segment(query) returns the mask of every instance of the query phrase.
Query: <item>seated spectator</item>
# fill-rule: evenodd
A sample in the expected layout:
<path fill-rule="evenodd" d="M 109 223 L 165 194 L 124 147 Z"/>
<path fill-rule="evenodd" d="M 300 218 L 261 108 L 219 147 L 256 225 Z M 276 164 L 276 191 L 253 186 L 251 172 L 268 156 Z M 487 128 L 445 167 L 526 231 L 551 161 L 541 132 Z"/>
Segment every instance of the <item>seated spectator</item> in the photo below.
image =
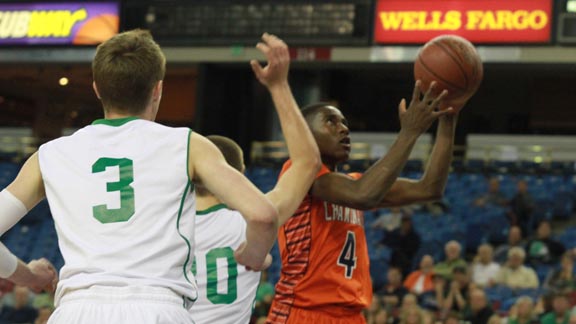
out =
<path fill-rule="evenodd" d="M 439 321 L 436 323 L 453 324 L 460 324 L 462 316 L 457 312 L 449 312 L 446 316 L 443 322 Z"/>
<path fill-rule="evenodd" d="M 539 287 L 539 280 L 534 270 L 523 265 L 525 258 L 525 252 L 522 248 L 514 247 L 508 251 L 508 260 L 505 266 L 501 268 L 496 278 L 496 283 L 512 289 L 535 289 Z"/>
<path fill-rule="evenodd" d="M 382 298 L 385 308 L 389 312 L 393 311 L 400 306 L 400 303 L 408 291 L 402 284 L 402 274 L 399 268 L 391 267 L 387 273 L 387 283 L 379 294 Z"/>
<path fill-rule="evenodd" d="M 515 305 L 509 310 L 508 324 L 538 324 L 539 320 L 535 310 L 535 306 L 533 301 L 531 297 L 526 296 L 522 296 L 516 300 Z"/>
<path fill-rule="evenodd" d="M 403 215 L 400 227 L 392 232 L 388 232 L 384 238 L 382 243 L 392 249 L 392 254 L 390 262 L 390 265 L 400 268 L 403 275 L 407 275 L 411 270 L 414 257 L 419 249 L 421 240 L 419 234 L 414 230 L 411 217 L 407 215 Z"/>
<path fill-rule="evenodd" d="M 408 308 L 403 309 L 400 316 L 400 324 L 425 324 L 430 323 L 430 319 L 419 306 L 413 306 Z"/>
<path fill-rule="evenodd" d="M 461 245 L 456 241 L 453 240 L 446 243 L 445 248 L 445 252 L 446 260 L 439 263 L 434 267 L 434 273 L 443 276 L 448 279 L 451 279 L 452 275 L 452 270 L 456 267 L 467 267 L 467 264 L 465 260 L 461 258 Z"/>
<path fill-rule="evenodd" d="M 560 263 L 560 267 L 551 272 L 544 284 L 544 288 L 551 291 L 569 293 L 574 292 L 576 285 L 576 280 L 574 276 L 574 255 L 570 252 L 565 252 L 562 257 Z"/>
<path fill-rule="evenodd" d="M 531 234 L 533 228 L 531 228 L 532 222 L 532 213 L 534 209 L 534 199 L 528 191 L 528 183 L 524 180 L 519 180 L 517 183 L 517 192 L 514 197 L 510 201 L 510 211 L 513 224 L 519 226 L 523 232 L 527 234 L 527 236 Z"/>
<path fill-rule="evenodd" d="M 484 194 L 479 197 L 474 201 L 474 205 L 481 207 L 485 207 L 490 205 L 497 206 L 506 206 L 508 203 L 508 201 L 502 193 L 501 193 L 499 185 L 500 185 L 498 178 L 491 178 L 489 181 L 488 192 Z"/>
<path fill-rule="evenodd" d="M 473 283 L 480 287 L 487 287 L 495 285 L 495 279 L 500 269 L 500 265 L 498 263 L 494 262 L 492 258 L 493 254 L 493 249 L 491 245 L 487 244 L 482 244 L 478 249 L 477 255 L 474 262 L 472 266 L 472 279 Z"/>
<path fill-rule="evenodd" d="M 519 247 L 524 248 L 524 242 L 522 238 L 522 232 L 519 226 L 511 226 L 508 233 L 508 240 L 507 244 L 503 244 L 499 246 L 495 249 L 494 256 L 494 260 L 499 263 L 503 264 L 507 261 L 508 253 L 509 249 L 513 247 Z"/>
<path fill-rule="evenodd" d="M 408 216 L 408 217 L 412 215 L 412 211 L 410 209 L 398 207 L 392 207 L 389 212 L 381 214 L 379 216 L 372 224 L 372 228 L 376 228 L 383 229 L 390 232 L 399 228 L 401 223 L 401 220 L 404 215 Z"/>
<path fill-rule="evenodd" d="M 258 286 L 254 303 L 254 309 L 251 317 L 258 319 L 258 318 L 267 316 L 269 310 L 273 300 L 275 291 L 274 290 L 274 286 L 268 282 L 268 271 L 262 271 L 260 281 Z"/>
<path fill-rule="evenodd" d="M 431 316 L 425 311 L 420 308 L 417 301 L 417 297 L 414 295 L 409 293 L 404 296 L 399 313 L 399 315 L 395 323 L 420 323 L 425 324 L 431 323 Z M 419 320 L 416 322 L 414 320 Z"/>
<path fill-rule="evenodd" d="M 500 320 L 497 314 L 495 314 L 491 307 L 488 304 L 487 298 L 485 292 L 481 289 L 475 288 L 470 290 L 470 308 L 465 317 L 465 321 L 467 321 L 471 324 L 487 324 L 491 322 L 498 321 Z"/>
<path fill-rule="evenodd" d="M 442 304 L 445 311 L 454 311 L 462 313 L 468 305 L 469 301 L 470 280 L 468 272 L 465 267 L 455 267 L 453 270 L 453 278 L 449 285 L 449 290 L 445 293 L 445 297 Z"/>
<path fill-rule="evenodd" d="M 420 262 L 420 266 L 419 270 L 414 271 L 410 273 L 404 282 L 404 287 L 414 294 L 418 296 L 424 293 L 429 292 L 434 290 L 433 277 L 433 269 L 434 263 L 433 258 L 429 255 L 424 255 Z"/>
<path fill-rule="evenodd" d="M 552 305 L 553 310 L 550 312 L 545 314 L 541 319 L 541 324 L 569 324 L 570 318 L 570 305 L 569 300 L 567 295 L 562 293 L 558 293 L 553 296 Z"/>
<path fill-rule="evenodd" d="M 376 324 L 378 315 L 382 310 L 386 315 L 386 312 L 381 301 L 381 300 L 378 295 L 374 295 L 372 299 L 372 302 L 369 308 L 364 310 L 364 316 L 366 320 L 366 324 Z"/>
<path fill-rule="evenodd" d="M 556 264 L 562 255 L 566 250 L 563 244 L 551 238 L 551 227 L 548 221 L 544 220 L 539 223 L 536 234 L 536 238 L 529 241 L 526 247 L 527 257 L 527 262 L 532 265 L 545 264 Z"/>
<path fill-rule="evenodd" d="M 42 307 L 38 309 L 38 315 L 36 318 L 34 322 L 34 324 L 47 324 L 50 317 L 53 311 L 53 308 L 49 307 Z"/>
<path fill-rule="evenodd" d="M 14 294 L 14 306 L 5 306 L 2 310 L 0 317 L 0 324 L 26 323 L 32 323 L 36 318 L 38 314 L 37 310 L 30 306 L 31 296 L 31 292 L 27 287 L 21 286 L 15 286 L 13 294 Z"/>

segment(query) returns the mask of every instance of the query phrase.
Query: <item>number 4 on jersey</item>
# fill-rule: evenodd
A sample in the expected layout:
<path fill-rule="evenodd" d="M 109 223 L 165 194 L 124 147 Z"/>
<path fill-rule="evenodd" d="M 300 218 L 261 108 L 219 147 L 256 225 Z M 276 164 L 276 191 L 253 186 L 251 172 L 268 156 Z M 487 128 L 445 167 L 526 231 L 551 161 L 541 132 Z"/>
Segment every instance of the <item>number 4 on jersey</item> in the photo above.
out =
<path fill-rule="evenodd" d="M 344 267 L 345 271 L 344 273 L 346 278 L 348 279 L 352 278 L 353 271 L 356 267 L 357 258 L 356 257 L 356 240 L 355 233 L 348 230 L 346 240 L 343 247 L 337 262 L 338 265 Z"/>

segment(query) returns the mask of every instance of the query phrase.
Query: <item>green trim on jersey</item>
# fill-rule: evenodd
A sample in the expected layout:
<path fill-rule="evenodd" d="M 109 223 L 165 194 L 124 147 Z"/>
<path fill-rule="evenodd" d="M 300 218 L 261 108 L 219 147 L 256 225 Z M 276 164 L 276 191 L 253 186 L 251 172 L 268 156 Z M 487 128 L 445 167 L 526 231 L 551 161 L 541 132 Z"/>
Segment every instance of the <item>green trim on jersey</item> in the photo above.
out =
<path fill-rule="evenodd" d="M 210 207 L 204 210 L 199 211 L 195 211 L 197 216 L 206 215 L 215 211 L 228 208 L 226 204 L 221 203 Z"/>
<path fill-rule="evenodd" d="M 188 253 L 184 264 L 183 265 L 183 273 L 186 280 L 190 283 L 192 283 L 188 277 L 187 273 L 188 265 L 190 261 L 191 247 L 190 241 L 180 232 L 180 221 L 182 214 L 185 200 L 189 192 L 193 194 L 193 187 L 191 190 L 192 184 L 188 182 L 183 193 L 178 212 L 177 222 L 176 225 L 179 236 L 183 239 L 186 244 L 188 249 Z M 195 301 L 197 299 L 191 301 Z"/>
<path fill-rule="evenodd" d="M 191 130 L 193 129 L 189 129 L 189 132 L 187 142 L 187 147 L 186 166 L 186 170 L 188 181 L 191 184 L 192 188 L 191 190 L 194 191 L 195 189 L 195 185 L 190 177 L 189 165 L 190 153 L 190 139 L 193 131 Z"/>
<path fill-rule="evenodd" d="M 137 117 L 132 116 L 130 117 L 111 119 L 98 119 L 94 121 L 93 121 L 92 125 L 101 125 L 99 124 L 117 127 L 121 126 L 131 121 L 139 119 L 141 119 Z"/>

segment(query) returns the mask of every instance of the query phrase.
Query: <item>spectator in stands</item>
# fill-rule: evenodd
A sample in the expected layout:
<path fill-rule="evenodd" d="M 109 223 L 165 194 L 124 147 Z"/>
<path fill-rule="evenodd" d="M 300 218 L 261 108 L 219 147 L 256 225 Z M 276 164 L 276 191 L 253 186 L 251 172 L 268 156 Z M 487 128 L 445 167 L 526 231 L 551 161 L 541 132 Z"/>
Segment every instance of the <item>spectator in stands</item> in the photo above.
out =
<path fill-rule="evenodd" d="M 14 306 L 6 306 L 2 309 L 2 313 L 0 315 L 0 323 L 3 324 L 26 323 L 32 323 L 36 318 L 38 314 L 37 310 L 30 306 L 31 297 L 31 293 L 28 287 L 22 286 L 15 286 L 13 293 L 14 295 Z"/>
<path fill-rule="evenodd" d="M 434 273 L 441 275 L 448 279 L 452 279 L 452 270 L 456 267 L 467 267 L 467 264 L 465 260 L 461 258 L 461 245 L 456 241 L 452 240 L 445 244 L 445 250 L 446 260 L 439 263 L 434 267 Z"/>
<path fill-rule="evenodd" d="M 457 312 L 449 312 L 446 316 L 443 323 L 446 324 L 460 324 L 461 322 L 461 315 Z M 442 322 L 438 322 L 436 323 L 440 323 Z"/>
<path fill-rule="evenodd" d="M 387 283 L 379 294 L 382 295 L 382 299 L 385 307 L 388 312 L 390 312 L 396 309 L 400 306 L 400 303 L 408 292 L 408 291 L 402 284 L 402 274 L 399 268 L 394 267 L 390 267 L 387 274 Z"/>
<path fill-rule="evenodd" d="M 481 289 L 477 288 L 473 288 L 470 292 L 470 307 L 465 318 L 465 320 L 472 324 L 488 324 L 491 322 L 500 320 L 499 318 L 488 304 L 487 298 L 485 292 Z"/>
<path fill-rule="evenodd" d="M 493 249 L 491 245 L 487 244 L 482 244 L 479 248 L 472 267 L 472 279 L 473 283 L 480 287 L 487 287 L 495 285 L 495 279 L 500 269 L 500 265 L 493 261 Z"/>
<path fill-rule="evenodd" d="M 531 226 L 533 221 L 531 219 L 534 208 L 534 199 L 528 191 L 528 183 L 524 180 L 519 180 L 517 183 L 517 192 L 514 197 L 510 201 L 510 211 L 513 224 L 518 225 L 522 229 L 523 233 L 530 235 L 533 229 Z"/>
<path fill-rule="evenodd" d="M 414 230 L 411 216 L 405 213 L 402 217 L 400 227 L 392 232 L 388 232 L 384 238 L 382 243 L 392 249 L 392 254 L 390 262 L 390 265 L 400 268 L 403 275 L 407 275 L 411 270 L 414 257 L 419 249 L 421 241 L 420 235 Z"/>
<path fill-rule="evenodd" d="M 531 297 L 527 296 L 522 296 L 517 299 L 513 307 L 509 310 L 508 324 L 536 324 L 540 322 L 534 308 L 535 306 L 533 301 Z"/>
<path fill-rule="evenodd" d="M 430 319 L 419 306 L 412 306 L 403 310 L 400 316 L 400 324 L 425 324 L 430 323 Z"/>
<path fill-rule="evenodd" d="M 566 250 L 563 244 L 551 238 L 551 226 L 549 221 L 544 220 L 539 223 L 537 230 L 536 237 L 528 242 L 526 249 L 528 255 L 527 258 L 528 264 L 534 265 L 543 264 L 555 264 L 559 262 L 561 256 Z"/>
<path fill-rule="evenodd" d="M 538 288 L 539 282 L 537 275 L 533 269 L 523 265 L 526 256 L 524 250 L 519 247 L 514 247 L 509 250 L 508 255 L 508 260 L 505 266 L 501 268 L 497 276 L 496 281 L 499 284 L 512 289 L 523 289 Z"/>
<path fill-rule="evenodd" d="M 418 296 L 424 293 L 434 291 L 433 274 L 433 270 L 434 262 L 433 258 L 429 255 L 424 255 L 420 262 L 420 269 L 410 273 L 404 282 L 404 287 L 414 294 Z"/>
<path fill-rule="evenodd" d="M 267 316 L 274 297 L 274 287 L 268 280 L 268 271 L 262 271 L 261 274 L 260 282 L 257 289 L 256 295 L 252 317 L 258 318 L 262 316 Z"/>
<path fill-rule="evenodd" d="M 500 184 L 498 178 L 490 178 L 489 183 L 488 192 L 477 198 L 474 202 L 475 205 L 479 207 L 485 207 L 490 205 L 497 206 L 505 206 L 508 204 L 508 200 L 505 197 L 500 190 Z"/>
<path fill-rule="evenodd" d="M 49 307 L 43 307 L 38 309 L 38 315 L 36 318 L 34 322 L 34 324 L 47 324 L 48 322 L 48 320 L 53 311 L 53 308 Z"/>
<path fill-rule="evenodd" d="M 560 263 L 560 267 L 552 272 L 550 274 L 546 279 L 543 287 L 547 290 L 551 290 L 556 292 L 560 292 L 569 293 L 573 292 L 576 287 L 576 281 L 574 275 L 574 255 L 570 252 L 565 252 L 562 257 Z"/>
<path fill-rule="evenodd" d="M 544 315 L 541 319 L 541 324 L 569 324 L 570 316 L 570 305 L 569 300 L 567 295 L 562 293 L 558 293 L 553 296 L 552 306 L 554 310 Z"/>
<path fill-rule="evenodd" d="M 372 302 L 369 308 L 364 311 L 364 316 L 366 320 L 366 324 L 376 324 L 381 323 L 385 324 L 388 319 L 388 314 L 384 308 L 378 295 L 373 295 Z"/>
<path fill-rule="evenodd" d="M 511 226 L 508 233 L 508 240 L 507 244 L 500 245 L 496 249 L 494 253 L 494 260 L 499 263 L 503 264 L 507 261 L 508 255 L 508 251 L 513 247 L 519 247 L 524 248 L 524 243 L 522 237 L 522 232 L 520 226 Z"/>
<path fill-rule="evenodd" d="M 453 270 L 453 278 L 449 284 L 449 288 L 443 302 L 443 309 L 446 311 L 456 311 L 462 313 L 468 305 L 469 301 L 470 279 L 468 271 L 466 267 L 457 266 Z"/>
<path fill-rule="evenodd" d="M 416 296 L 412 294 L 408 293 L 403 298 L 399 314 L 399 317 L 396 322 L 399 323 L 419 323 L 426 324 L 431 323 L 431 316 L 426 312 L 419 307 Z"/>
<path fill-rule="evenodd" d="M 388 212 L 380 214 L 378 218 L 372 223 L 372 228 L 377 228 L 386 230 L 388 232 L 398 229 L 400 227 L 402 218 L 404 215 L 408 216 L 412 216 L 412 212 L 409 208 L 393 207 Z"/>

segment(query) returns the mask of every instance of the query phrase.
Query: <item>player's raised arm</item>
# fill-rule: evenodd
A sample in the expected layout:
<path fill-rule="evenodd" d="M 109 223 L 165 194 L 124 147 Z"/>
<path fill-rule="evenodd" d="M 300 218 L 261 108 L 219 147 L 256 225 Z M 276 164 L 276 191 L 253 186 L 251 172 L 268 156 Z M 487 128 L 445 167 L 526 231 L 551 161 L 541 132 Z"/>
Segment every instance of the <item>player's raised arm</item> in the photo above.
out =
<path fill-rule="evenodd" d="M 246 178 L 239 172 L 227 164 L 222 154 L 210 141 L 197 133 L 190 134 L 189 167 L 190 176 L 193 181 L 199 181 L 212 193 L 217 196 L 220 200 L 231 208 L 239 211 L 247 221 L 246 245 L 238 249 L 236 257 L 238 262 L 255 270 L 266 267 L 265 260 L 276 238 L 278 226 L 277 213 L 276 209 L 266 197 Z"/>
<path fill-rule="evenodd" d="M 283 224 L 286 220 L 290 218 L 309 190 L 320 167 L 320 154 L 315 141 L 304 119 L 292 94 L 288 81 L 288 75 L 290 59 L 287 45 L 280 39 L 272 35 L 264 34 L 261 41 L 256 47 L 265 54 L 268 62 L 265 67 L 261 67 L 257 61 L 253 60 L 251 64 L 255 74 L 259 81 L 268 88 L 274 102 L 288 149 L 292 165 L 280 179 L 274 189 L 266 195 L 278 209 L 279 219 L 279 224 Z"/>
<path fill-rule="evenodd" d="M 455 132 L 457 121 L 457 115 L 445 115 L 440 118 L 436 139 L 433 149 L 422 178 L 418 180 L 398 179 L 394 184 L 390 190 L 384 197 L 379 206 L 383 207 L 401 205 L 432 200 L 437 200 L 441 198 L 444 192 L 452 160 Z"/>
<path fill-rule="evenodd" d="M 420 87 L 420 82 L 416 81 L 410 106 L 406 109 L 405 99 L 399 104 L 399 116 L 401 124 L 401 129 L 397 138 L 386 155 L 369 168 L 360 179 L 356 180 L 348 176 L 334 172 L 324 175 L 316 180 L 312 188 L 312 193 L 320 199 L 358 209 L 369 209 L 377 207 L 393 185 L 404 166 L 418 137 L 429 128 L 434 121 L 441 116 L 452 113 L 452 108 L 441 111 L 435 111 L 447 92 L 443 91 L 438 95 L 434 95 L 435 83 L 433 83 L 422 98 Z M 321 121 L 314 121 L 320 123 Z"/>

